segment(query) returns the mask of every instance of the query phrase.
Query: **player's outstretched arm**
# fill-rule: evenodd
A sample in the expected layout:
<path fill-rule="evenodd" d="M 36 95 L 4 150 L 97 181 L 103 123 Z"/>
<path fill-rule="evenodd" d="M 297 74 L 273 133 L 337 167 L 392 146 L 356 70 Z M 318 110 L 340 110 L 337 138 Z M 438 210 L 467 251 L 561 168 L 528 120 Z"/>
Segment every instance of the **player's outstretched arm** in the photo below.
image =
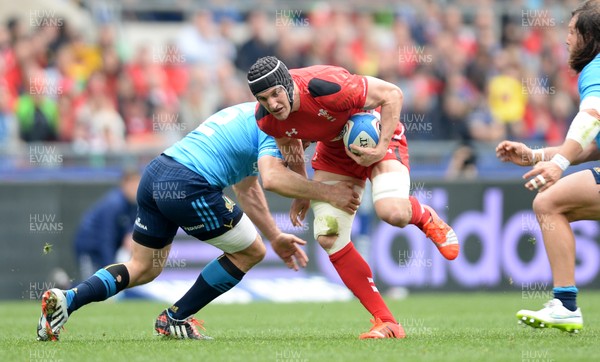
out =
<path fill-rule="evenodd" d="M 588 98 L 581 103 L 592 103 L 593 107 L 580 110 L 571 123 L 567 135 L 563 144 L 558 148 L 557 153 L 567 159 L 572 164 L 578 161 L 582 161 L 587 155 L 581 155 L 588 150 L 588 146 L 593 143 L 596 136 L 600 131 L 600 103 L 600 99 L 593 97 Z M 589 102 L 585 101 L 592 100 Z"/>
<path fill-rule="evenodd" d="M 593 107 L 580 110 L 573 120 L 570 126 L 564 143 L 558 148 L 553 156 L 546 162 L 540 162 L 530 171 L 523 175 L 523 178 L 528 180 L 525 184 L 525 188 L 542 192 L 550 187 L 554 184 L 561 178 L 563 173 L 571 164 L 583 161 L 590 157 L 594 152 L 589 149 L 595 138 L 600 131 L 600 115 L 597 109 L 600 109 L 599 99 L 592 96 L 590 100 L 584 99 L 581 104 L 587 103 Z M 588 155 L 587 152 L 593 152 Z"/>
<path fill-rule="evenodd" d="M 358 208 L 360 204 L 360 195 L 354 190 L 352 182 L 340 182 L 334 185 L 329 185 L 319 182 L 310 180 L 286 168 L 282 160 L 278 158 L 270 156 L 263 156 L 258 161 L 259 172 L 265 189 L 275 192 L 283 196 L 298 199 L 307 199 L 321 201 L 330 203 L 334 206 L 341 209 L 352 215 Z"/>
<path fill-rule="evenodd" d="M 500 142 L 496 149 L 496 156 L 503 162 L 510 162 L 520 166 L 532 166 L 541 161 L 544 161 L 551 154 L 553 155 L 556 151 L 557 147 L 552 147 L 533 150 L 524 144 L 522 143 L 505 140 L 505 141 Z"/>
<path fill-rule="evenodd" d="M 303 222 L 310 207 L 310 196 L 305 196 L 306 192 L 301 192 L 304 190 L 299 190 L 290 194 L 286 194 L 284 179 L 280 178 L 276 171 L 270 175 L 263 178 L 263 184 L 267 183 L 269 190 L 294 199 L 290 208 L 289 214 L 290 220 L 294 226 L 302 226 Z M 277 138 L 275 140 L 278 147 L 284 158 L 286 164 L 289 169 L 299 175 L 303 179 L 307 179 L 306 165 L 304 160 L 305 156 L 304 152 L 308 144 L 305 145 L 303 141 L 299 139 L 285 138 Z M 268 170 L 277 170 L 282 171 L 278 167 Z"/>
<path fill-rule="evenodd" d="M 548 161 L 557 153 L 559 152 L 559 147 L 548 147 L 532 150 L 523 143 L 510 141 L 503 141 L 496 147 L 496 156 L 503 162 L 510 162 L 520 166 L 531 166 L 539 162 Z M 600 160 L 600 150 L 594 140 L 573 160 L 572 164 L 575 165 L 592 161 Z"/>
<path fill-rule="evenodd" d="M 270 240 L 272 248 L 290 269 L 298 270 L 299 265 L 303 267 L 307 265 L 308 259 L 307 255 L 298 245 L 305 245 L 307 242 L 291 234 L 282 233 L 276 224 L 272 217 L 263 191 L 256 176 L 248 176 L 232 187 L 236 194 L 239 204 L 250 219 L 266 238 Z"/>

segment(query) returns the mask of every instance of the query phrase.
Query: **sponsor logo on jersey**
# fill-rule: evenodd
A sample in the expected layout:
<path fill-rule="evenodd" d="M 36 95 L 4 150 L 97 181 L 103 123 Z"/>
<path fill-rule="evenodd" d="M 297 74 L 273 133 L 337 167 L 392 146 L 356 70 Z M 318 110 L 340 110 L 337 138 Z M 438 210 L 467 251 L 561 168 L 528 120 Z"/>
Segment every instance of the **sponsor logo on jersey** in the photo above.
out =
<path fill-rule="evenodd" d="M 292 128 L 291 131 L 287 131 L 285 132 L 288 137 L 292 137 L 294 135 L 298 134 L 298 131 L 294 128 Z"/>
<path fill-rule="evenodd" d="M 233 228 L 233 218 L 228 224 L 226 223 L 223 224 L 223 226 L 230 229 Z"/>
<path fill-rule="evenodd" d="M 330 121 L 331 122 L 333 122 L 337 119 L 335 118 L 329 114 L 327 110 L 323 109 L 319 109 L 319 111 L 318 116 L 323 117 Z"/>

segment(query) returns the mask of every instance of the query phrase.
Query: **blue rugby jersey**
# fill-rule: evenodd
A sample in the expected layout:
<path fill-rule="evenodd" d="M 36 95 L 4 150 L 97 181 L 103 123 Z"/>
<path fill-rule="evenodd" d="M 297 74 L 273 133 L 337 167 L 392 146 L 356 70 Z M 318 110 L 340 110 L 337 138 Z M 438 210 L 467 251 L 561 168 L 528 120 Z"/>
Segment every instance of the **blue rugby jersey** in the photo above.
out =
<path fill-rule="evenodd" d="M 580 104 L 585 98 L 589 96 L 600 97 L 600 54 L 598 54 L 593 60 L 584 67 L 579 76 L 578 81 L 578 89 L 580 96 Z M 598 133 L 595 138 L 598 148 L 600 148 L 600 133 Z"/>
<path fill-rule="evenodd" d="M 164 152 L 178 162 L 201 175 L 212 185 L 223 188 L 237 183 L 248 176 L 258 175 L 257 160 L 265 155 L 282 158 L 282 156 L 273 137 L 269 136 L 258 128 L 254 113 L 257 102 L 248 102 L 226 108 L 211 116 L 197 128 Z"/>

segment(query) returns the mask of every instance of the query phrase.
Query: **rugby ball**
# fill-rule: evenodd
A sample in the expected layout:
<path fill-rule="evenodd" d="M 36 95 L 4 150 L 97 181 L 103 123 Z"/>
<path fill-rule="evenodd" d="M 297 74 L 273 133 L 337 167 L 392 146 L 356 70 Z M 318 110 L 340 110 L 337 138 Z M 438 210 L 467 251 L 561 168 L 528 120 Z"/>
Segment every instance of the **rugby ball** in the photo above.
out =
<path fill-rule="evenodd" d="M 343 142 L 346 148 L 353 153 L 358 153 L 351 149 L 349 145 L 354 145 L 365 148 L 374 148 L 378 144 L 381 128 L 379 117 L 375 114 L 371 113 L 357 113 L 352 115 L 345 125 L 343 131 Z"/>

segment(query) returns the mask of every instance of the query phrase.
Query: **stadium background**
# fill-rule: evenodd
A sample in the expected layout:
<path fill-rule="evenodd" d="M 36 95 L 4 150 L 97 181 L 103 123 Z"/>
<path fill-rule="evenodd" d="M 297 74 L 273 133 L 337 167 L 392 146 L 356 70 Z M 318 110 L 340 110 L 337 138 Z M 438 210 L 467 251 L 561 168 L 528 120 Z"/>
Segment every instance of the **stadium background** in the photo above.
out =
<path fill-rule="evenodd" d="M 401 118 L 407 128 L 412 168 L 411 193 L 441 211 L 463 241 L 462 254 L 455 262 L 445 262 L 416 228 L 395 229 L 377 220 L 369 207 L 368 192 L 356 222 L 352 238 L 368 260 L 383 293 L 400 297 L 408 291 L 514 290 L 531 295 L 551 290 L 551 279 L 538 226 L 530 207 L 533 195 L 524 189 L 520 177 L 526 169 L 498 163 L 492 150 L 501 139 L 519 140 L 533 147 L 559 144 L 578 106 L 576 76 L 568 71 L 565 40 L 567 22 L 577 1 L 405 1 L 401 3 L 382 1 L 321 2 L 309 1 L 21 1 L 0 4 L 0 243 L 0 299 L 38 299 L 45 288 L 59 284 L 55 272 L 59 267 L 72 277 L 76 274 L 72 243 L 82 212 L 116 182 L 123 167 L 141 167 L 217 109 L 252 99 L 245 84 L 245 72 L 258 56 L 276 54 L 291 68 L 321 63 L 342 65 L 353 72 L 381 77 L 402 87 L 405 99 Z M 344 300 L 350 297 L 312 237 L 310 225 L 294 229 L 286 217 L 290 201 L 269 193 L 269 201 L 279 228 L 309 239 L 310 266 L 297 274 L 289 271 L 271 251 L 238 287 L 221 298 L 225 302 L 257 300 Z M 220 252 L 180 233 L 161 277 L 147 288 L 129 295 L 177 299 L 206 263 Z M 600 288 L 600 231 L 596 222 L 580 222 L 573 225 L 578 236 L 577 269 L 578 286 Z M 45 105 L 34 121 L 28 115 L 30 100 L 36 98 Z"/>

